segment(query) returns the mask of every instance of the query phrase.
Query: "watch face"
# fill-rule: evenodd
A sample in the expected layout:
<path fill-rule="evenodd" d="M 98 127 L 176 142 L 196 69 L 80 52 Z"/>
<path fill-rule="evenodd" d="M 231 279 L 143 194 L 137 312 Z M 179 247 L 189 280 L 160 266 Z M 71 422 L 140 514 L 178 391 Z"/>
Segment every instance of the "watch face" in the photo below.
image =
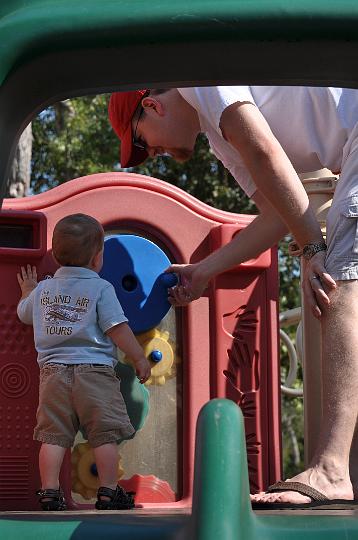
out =
<path fill-rule="evenodd" d="M 313 246 L 309 245 L 304 248 L 303 253 L 306 258 L 310 258 L 313 254 Z"/>

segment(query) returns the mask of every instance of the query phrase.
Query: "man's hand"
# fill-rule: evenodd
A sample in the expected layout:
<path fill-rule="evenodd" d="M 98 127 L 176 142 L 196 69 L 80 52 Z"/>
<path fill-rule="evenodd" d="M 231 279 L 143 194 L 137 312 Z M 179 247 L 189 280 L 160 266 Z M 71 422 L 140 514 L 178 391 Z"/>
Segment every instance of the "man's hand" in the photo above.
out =
<path fill-rule="evenodd" d="M 208 281 L 201 271 L 200 263 L 194 264 L 185 264 L 181 265 L 175 264 L 166 269 L 166 272 L 175 272 L 179 277 L 180 284 L 168 290 L 168 301 L 174 306 L 186 306 L 191 302 L 201 297 L 208 284 Z"/>
<path fill-rule="evenodd" d="M 28 264 L 26 269 L 22 265 L 21 269 L 21 273 L 17 273 L 17 277 L 19 285 L 21 289 L 22 295 L 22 299 L 26 298 L 37 286 L 38 282 L 37 281 L 37 274 L 36 267 Z"/>
<path fill-rule="evenodd" d="M 320 319 L 323 310 L 330 305 L 329 293 L 336 288 L 336 284 L 332 277 L 327 272 L 324 265 L 326 252 L 324 251 L 320 251 L 313 256 L 309 261 L 305 261 L 303 268 L 303 278 L 302 282 L 305 299 L 313 314 L 316 318 Z"/>
<path fill-rule="evenodd" d="M 135 367 L 136 375 L 139 380 L 141 384 L 145 383 L 149 378 L 151 374 L 151 368 L 149 362 L 146 357 L 143 356 L 141 359 L 135 362 Z"/>

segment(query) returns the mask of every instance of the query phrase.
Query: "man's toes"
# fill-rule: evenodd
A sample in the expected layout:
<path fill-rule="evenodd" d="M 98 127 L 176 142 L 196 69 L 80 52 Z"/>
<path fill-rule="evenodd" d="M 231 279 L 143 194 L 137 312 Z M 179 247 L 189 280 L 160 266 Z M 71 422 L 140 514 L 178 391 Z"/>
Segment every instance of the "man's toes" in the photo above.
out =
<path fill-rule="evenodd" d="M 264 492 L 257 494 L 251 496 L 251 501 L 257 503 L 288 503 L 297 504 L 310 503 L 311 499 L 308 497 L 300 494 L 296 492 L 288 491 L 286 492 L 280 492 L 266 493 Z"/>
<path fill-rule="evenodd" d="M 254 494 L 250 494 L 250 500 L 253 501 L 257 502 L 261 499 L 264 494 L 265 496 L 265 492 L 259 492 L 261 493 Z"/>

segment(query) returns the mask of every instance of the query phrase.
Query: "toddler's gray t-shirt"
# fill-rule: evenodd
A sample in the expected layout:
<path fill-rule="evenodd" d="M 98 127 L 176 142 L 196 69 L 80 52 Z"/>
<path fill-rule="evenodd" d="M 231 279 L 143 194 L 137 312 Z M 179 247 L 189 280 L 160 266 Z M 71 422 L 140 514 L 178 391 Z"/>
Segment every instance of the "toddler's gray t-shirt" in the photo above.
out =
<path fill-rule="evenodd" d="M 40 367 L 49 362 L 72 364 L 94 363 L 112 366 L 117 362 L 115 345 L 105 332 L 116 325 L 128 321 L 118 300 L 113 286 L 92 270 L 81 267 L 60 267 L 52 278 L 41 281 L 28 297 L 19 302 L 17 312 L 20 320 L 26 324 L 32 324 L 34 328 L 34 338 Z"/>

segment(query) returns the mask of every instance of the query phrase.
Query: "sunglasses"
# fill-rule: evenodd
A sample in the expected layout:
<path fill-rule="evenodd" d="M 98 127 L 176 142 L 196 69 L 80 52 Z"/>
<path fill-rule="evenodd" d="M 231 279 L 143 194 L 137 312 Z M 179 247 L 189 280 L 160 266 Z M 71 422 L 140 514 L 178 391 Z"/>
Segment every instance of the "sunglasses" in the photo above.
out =
<path fill-rule="evenodd" d="M 139 122 L 141 118 L 144 111 L 144 109 L 141 105 L 141 109 L 139 114 L 137 120 L 133 134 L 132 139 L 132 144 L 138 148 L 143 151 L 146 151 L 147 146 L 145 142 L 142 139 L 138 138 L 136 134 Z M 142 99 L 148 96 L 150 92 L 148 92 L 144 94 Z"/>

